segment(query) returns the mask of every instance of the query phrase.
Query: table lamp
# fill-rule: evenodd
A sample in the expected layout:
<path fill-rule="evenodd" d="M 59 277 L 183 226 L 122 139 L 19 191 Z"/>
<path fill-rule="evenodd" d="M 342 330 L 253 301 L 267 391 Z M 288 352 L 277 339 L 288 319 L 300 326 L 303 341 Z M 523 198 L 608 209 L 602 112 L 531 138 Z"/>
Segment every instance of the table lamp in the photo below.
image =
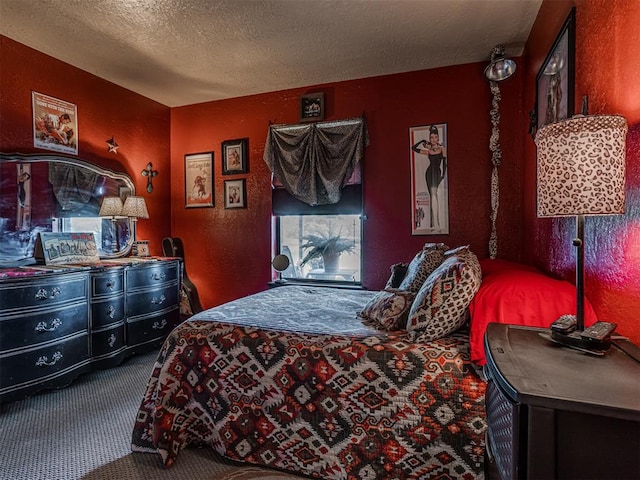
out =
<path fill-rule="evenodd" d="M 116 253 L 119 251 L 118 238 L 116 226 L 116 218 L 122 216 L 123 203 L 120 197 L 116 196 L 108 196 L 103 198 L 99 212 L 99 217 L 107 217 L 111 219 L 112 223 L 112 253 Z"/>
<path fill-rule="evenodd" d="M 136 241 L 136 229 L 138 218 L 148 219 L 149 215 L 144 198 L 137 196 L 130 196 L 126 198 L 122 211 L 122 215 L 129 217 L 133 223 L 132 231 L 133 243 L 133 255 L 142 256 L 149 256 L 148 241 Z"/>
<path fill-rule="evenodd" d="M 538 131 L 535 141 L 537 148 L 537 217 L 576 216 L 576 233 L 573 244 L 576 248 L 576 286 L 577 294 L 576 327 L 578 331 L 584 331 L 584 224 L 586 215 L 600 215 L 623 214 L 625 210 L 625 157 L 627 124 L 624 117 L 615 115 L 586 115 L 586 98 L 582 114 L 559 122 L 546 125 Z"/>

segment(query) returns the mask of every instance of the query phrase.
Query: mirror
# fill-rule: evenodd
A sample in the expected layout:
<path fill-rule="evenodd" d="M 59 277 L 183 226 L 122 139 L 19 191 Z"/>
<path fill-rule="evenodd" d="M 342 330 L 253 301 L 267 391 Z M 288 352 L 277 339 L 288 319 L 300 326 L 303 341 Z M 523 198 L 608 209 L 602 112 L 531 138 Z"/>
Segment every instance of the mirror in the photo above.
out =
<path fill-rule="evenodd" d="M 111 219 L 98 216 L 103 197 L 136 195 L 133 180 L 125 174 L 113 172 L 74 158 L 58 155 L 44 155 L 0 154 L 0 263 L 9 265 L 27 261 L 33 257 L 34 246 L 39 232 L 93 232 L 101 258 L 121 257 L 129 252 L 133 243 L 131 219 L 126 218 Z"/>

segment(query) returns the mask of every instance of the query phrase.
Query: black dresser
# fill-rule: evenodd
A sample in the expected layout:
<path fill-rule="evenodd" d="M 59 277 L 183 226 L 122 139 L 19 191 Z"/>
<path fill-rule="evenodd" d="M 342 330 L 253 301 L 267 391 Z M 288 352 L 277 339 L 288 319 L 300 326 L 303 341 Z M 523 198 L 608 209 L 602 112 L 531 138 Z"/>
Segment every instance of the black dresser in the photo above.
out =
<path fill-rule="evenodd" d="M 596 357 L 554 344 L 541 336 L 547 330 L 491 323 L 488 327 L 485 338 L 487 387 L 486 404 L 488 427 L 485 469 L 487 478 L 516 479 L 532 479 L 619 480 L 640 478 L 640 349 L 626 340 L 617 340 L 604 357 Z"/>
<path fill-rule="evenodd" d="M 132 258 L 91 266 L 23 267 L 18 269 L 0 270 L 0 402 L 12 401 L 32 394 L 40 390 L 65 386 L 80 374 L 94 369 L 114 366 L 120 363 L 128 356 L 158 348 L 172 328 L 179 322 L 179 298 L 181 275 L 181 260 L 173 258 L 158 258 L 142 260 Z"/>

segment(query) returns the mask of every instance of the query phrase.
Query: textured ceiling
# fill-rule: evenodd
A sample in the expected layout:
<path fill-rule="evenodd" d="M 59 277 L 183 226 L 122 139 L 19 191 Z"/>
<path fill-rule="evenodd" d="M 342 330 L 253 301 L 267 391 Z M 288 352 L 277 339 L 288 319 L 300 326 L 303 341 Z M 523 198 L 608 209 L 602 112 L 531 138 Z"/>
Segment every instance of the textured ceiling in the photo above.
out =
<path fill-rule="evenodd" d="M 324 83 L 488 60 L 493 45 L 503 43 L 509 56 L 520 56 L 542 0 L 0 0 L 0 33 L 37 50 L 171 107 Z"/>

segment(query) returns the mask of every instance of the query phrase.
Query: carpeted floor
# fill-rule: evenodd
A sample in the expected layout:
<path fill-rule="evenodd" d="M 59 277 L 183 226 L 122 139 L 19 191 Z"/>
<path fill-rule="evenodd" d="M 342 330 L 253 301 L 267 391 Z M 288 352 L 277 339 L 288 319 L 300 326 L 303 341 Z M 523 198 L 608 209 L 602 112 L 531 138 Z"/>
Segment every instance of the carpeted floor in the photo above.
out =
<path fill-rule="evenodd" d="M 0 480 L 191 480 L 252 479 L 275 480 L 297 478 L 280 472 L 235 464 L 219 456 L 210 448 L 189 448 L 182 451 L 172 469 L 165 469 L 156 454 L 132 453 L 130 447 L 133 424 L 156 354 L 152 353 L 133 357 L 118 367 L 83 375 L 66 388 L 42 393 L 21 401 L 0 405 Z"/>

